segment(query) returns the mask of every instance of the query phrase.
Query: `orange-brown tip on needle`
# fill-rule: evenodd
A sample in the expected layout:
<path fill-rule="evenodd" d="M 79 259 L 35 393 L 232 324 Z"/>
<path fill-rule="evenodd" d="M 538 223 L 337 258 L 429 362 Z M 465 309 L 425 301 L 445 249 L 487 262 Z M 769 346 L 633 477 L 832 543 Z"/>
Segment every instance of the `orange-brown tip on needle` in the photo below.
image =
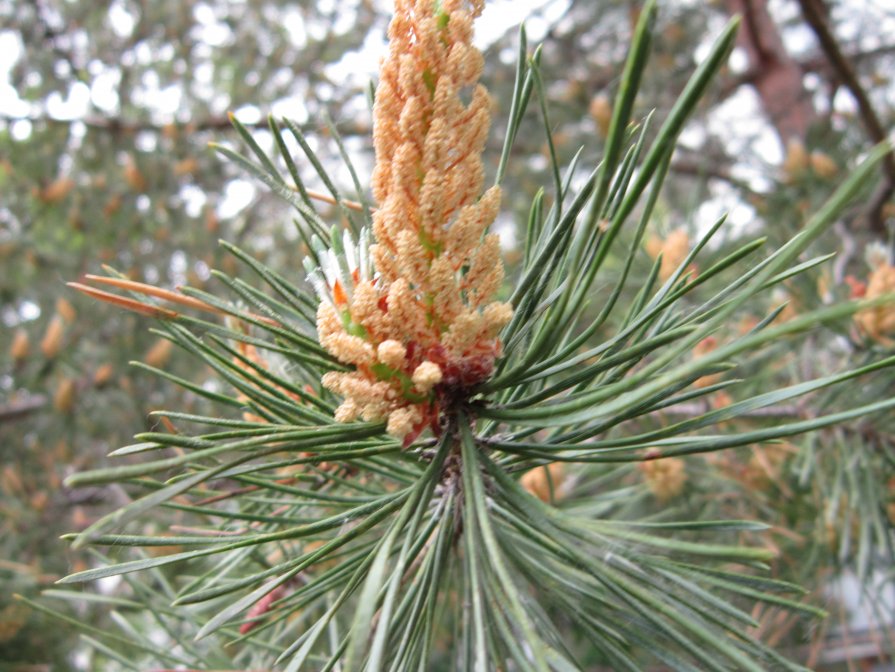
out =
<path fill-rule="evenodd" d="M 162 319 L 173 319 L 178 317 L 179 313 L 171 310 L 155 306 L 107 292 L 79 283 L 69 281 L 68 286 L 92 297 L 111 304 L 151 317 Z"/>
<path fill-rule="evenodd" d="M 339 202 L 331 195 L 312 189 L 306 189 L 305 191 L 308 196 L 313 199 L 333 205 L 335 205 Z M 359 212 L 363 210 L 363 206 L 359 203 L 351 200 L 341 199 L 341 204 L 347 208 Z"/>
<path fill-rule="evenodd" d="M 221 310 L 205 302 L 183 294 L 151 285 L 126 279 L 86 274 L 85 278 L 96 283 L 103 284 L 134 292 L 151 296 L 187 307 L 198 309 L 219 314 L 224 314 Z"/>

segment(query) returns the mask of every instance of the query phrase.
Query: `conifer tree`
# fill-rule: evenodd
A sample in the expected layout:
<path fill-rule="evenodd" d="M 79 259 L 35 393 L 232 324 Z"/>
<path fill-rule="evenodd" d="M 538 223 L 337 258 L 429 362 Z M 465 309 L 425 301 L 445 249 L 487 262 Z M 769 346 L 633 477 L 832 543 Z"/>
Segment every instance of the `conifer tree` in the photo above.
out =
<path fill-rule="evenodd" d="M 134 499 L 73 537 L 76 546 L 105 549 L 96 566 L 63 579 L 67 585 L 120 575 L 130 588 L 128 598 L 92 596 L 118 609 L 119 633 L 86 630 L 97 651 L 125 668 L 408 670 L 412 669 L 519 670 L 628 669 L 806 669 L 757 637 L 761 609 L 784 610 L 810 620 L 823 614 L 797 585 L 770 575 L 768 565 L 783 556 L 766 546 L 765 504 L 726 506 L 711 489 L 732 471 L 740 448 L 752 449 L 743 496 L 758 497 L 796 451 L 784 441 L 806 434 L 823 438 L 861 417 L 871 426 L 891 412 L 891 258 L 879 251 L 864 297 L 786 316 L 773 291 L 829 260 L 811 247 L 865 187 L 889 148 L 881 145 L 856 166 L 800 231 L 771 251 L 760 238 L 717 254 L 712 244 L 723 217 L 693 243 L 683 235 L 649 244 L 645 241 L 680 132 L 734 45 L 737 21 L 727 25 L 662 121 L 631 116 L 639 85 L 648 67 L 656 3 L 647 3 L 640 16 L 611 111 L 602 158 L 596 165 L 557 165 L 539 51 L 530 54 L 523 30 L 505 141 L 492 186 L 486 188 L 482 158 L 492 105 L 479 79 L 483 59 L 470 42 L 481 1 L 397 0 L 374 106 L 376 166 L 370 178 L 373 202 L 353 167 L 354 198 L 343 197 L 296 123 L 270 119 L 277 154 L 268 155 L 244 126 L 234 122 L 249 153 L 217 148 L 293 205 L 305 245 L 304 271 L 270 268 L 230 243 L 224 246 L 256 280 L 215 272 L 221 291 L 163 289 L 110 273 L 74 287 L 99 299 L 159 319 L 158 335 L 211 367 L 221 384 L 204 386 L 144 364 L 220 410 L 213 412 L 159 411 L 166 431 L 145 432 L 112 455 L 128 463 L 73 475 L 71 485 L 127 483 Z M 552 180 L 532 201 L 521 262 L 506 275 L 492 224 L 500 208 L 501 187 L 523 115 L 539 113 L 550 153 Z M 891 560 L 891 529 L 873 453 L 862 448 L 856 480 L 876 492 L 844 506 L 871 508 L 857 522 L 858 554 L 845 545 L 840 557 L 867 573 Z M 779 385 L 759 370 L 802 339 L 827 337 L 853 325 L 858 337 L 881 345 L 841 357 L 836 370 Z M 845 492 L 840 457 L 801 452 L 800 483 L 813 497 Z M 299 174 L 291 143 L 314 165 L 346 225 L 325 221 Z M 803 399 L 811 410 L 782 418 L 773 412 Z M 765 311 L 741 330 L 733 325 L 757 306 Z M 637 277 L 645 246 L 654 252 L 649 272 Z M 56 589 L 51 596 L 77 600 L 77 593 Z"/>

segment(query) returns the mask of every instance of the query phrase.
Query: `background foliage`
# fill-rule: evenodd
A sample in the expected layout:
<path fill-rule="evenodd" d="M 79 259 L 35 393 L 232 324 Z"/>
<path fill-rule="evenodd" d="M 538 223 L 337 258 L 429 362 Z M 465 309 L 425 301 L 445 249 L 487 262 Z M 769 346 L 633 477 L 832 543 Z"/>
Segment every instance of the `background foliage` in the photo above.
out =
<path fill-rule="evenodd" d="M 31 595 L 60 575 L 90 563 L 57 540 L 60 532 L 83 528 L 126 497 L 112 486 L 73 491 L 61 486 L 66 472 L 91 465 L 139 431 L 159 428 L 152 409 L 205 410 L 196 398 L 126 365 L 134 357 L 200 382 L 212 376 L 147 332 L 144 320 L 63 293 L 62 284 L 107 262 L 134 278 L 165 286 L 206 284 L 210 268 L 234 269 L 215 240 L 236 242 L 275 268 L 299 270 L 297 241 L 282 204 L 206 149 L 206 142 L 234 138 L 226 112 L 233 109 L 271 147 L 263 118 L 268 112 L 297 119 L 326 164 L 335 166 L 338 150 L 326 127 L 329 114 L 361 170 L 369 163 L 368 74 L 376 69 L 372 51 L 381 45 L 388 8 L 371 2 L 115 2 L 0 2 L 3 45 L 17 45 L 5 89 L 17 91 L 0 111 L 0 253 L 3 257 L 0 437 L 4 520 L 2 577 L 11 590 Z M 723 207 L 734 211 L 715 254 L 720 258 L 744 230 L 766 235 L 774 245 L 793 237 L 861 155 L 893 124 L 893 15 L 882 3 L 731 2 L 662 8 L 652 60 L 633 116 L 656 110 L 653 128 L 658 128 L 705 45 L 732 12 L 745 13 L 739 48 L 686 130 L 648 235 L 659 244 L 680 226 L 694 239 Z M 686 464 L 687 483 L 678 500 L 655 491 L 635 468 L 599 475 L 569 497 L 586 503 L 588 488 L 620 487 L 626 510 L 674 504 L 736 518 L 751 517 L 780 524 L 763 542 L 780 551 L 776 573 L 830 595 L 844 566 L 865 572 L 888 542 L 890 485 L 865 476 L 890 471 L 891 427 L 879 421 L 818 434 L 779 453 L 758 447 Z M 636 3 L 547 2 L 528 23 L 532 39 L 544 38 L 542 65 L 559 163 L 566 164 L 580 145 L 585 166 L 600 156 L 612 99 L 638 10 Z M 891 200 L 895 171 L 887 160 L 867 187 L 866 198 L 851 207 L 815 251 L 839 253 L 835 261 L 791 284 L 780 298 L 796 313 L 847 297 L 853 290 L 846 278 L 866 279 L 863 249 L 871 239 L 891 244 Z M 863 341 L 846 321 L 792 350 L 786 345 L 750 364 L 754 389 L 859 365 L 882 344 Z M 537 114 L 525 118 L 505 183 L 507 255 L 519 257 L 528 207 L 536 190 L 553 179 Z M 72 642 L 53 647 L 41 615 L 9 601 L 2 603 L 2 659 L 8 665 L 71 661 Z M 498 158 L 511 94 L 517 31 L 508 25 L 486 51 L 486 80 L 497 107 L 490 157 Z M 772 610 L 762 616 L 762 627 L 792 646 L 806 641 L 799 620 Z M 873 387 L 849 388 L 852 394 L 871 401 L 892 395 L 884 378 Z M 841 397 L 813 398 L 811 412 L 839 408 Z M 635 257 L 634 276 L 646 277 L 652 261 L 646 253 Z M 773 409 L 782 418 L 799 418 L 805 409 L 782 404 Z M 811 634 L 816 662 L 829 625 Z M 792 495 L 811 483 L 812 497 Z M 770 306 L 755 305 L 756 318 Z"/>

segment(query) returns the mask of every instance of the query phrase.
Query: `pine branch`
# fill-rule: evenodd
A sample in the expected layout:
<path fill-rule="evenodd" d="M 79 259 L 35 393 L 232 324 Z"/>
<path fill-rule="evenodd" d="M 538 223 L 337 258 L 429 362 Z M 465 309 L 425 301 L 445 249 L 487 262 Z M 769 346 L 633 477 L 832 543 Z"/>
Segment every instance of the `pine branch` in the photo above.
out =
<path fill-rule="evenodd" d="M 538 193 L 531 207 L 525 251 L 514 290 L 504 289 L 498 238 L 488 230 L 499 209 L 499 186 L 483 192 L 481 155 L 491 102 L 479 87 L 468 103 L 459 92 L 477 81 L 481 62 L 470 45 L 471 15 L 455 14 L 457 3 L 400 2 L 376 102 L 375 213 L 341 145 L 359 201 L 346 201 L 301 127 L 269 119 L 272 151 L 236 120 L 241 147 L 216 147 L 295 208 L 307 283 L 300 284 L 225 243 L 261 285 L 214 272 L 229 296 L 185 288 L 179 293 L 121 279 L 90 278 L 134 298 L 83 286 L 82 291 L 160 320 L 163 336 L 206 365 L 201 381 L 155 372 L 186 389 L 201 405 L 157 414 L 169 420 L 164 431 L 146 431 L 109 456 L 120 464 L 70 476 L 66 486 L 126 484 L 133 499 L 70 538 L 78 546 L 111 547 L 114 552 L 60 581 L 71 584 L 121 575 L 133 589 L 135 608 L 115 612 L 124 636 L 86 627 L 104 653 L 132 640 L 142 666 L 229 669 L 243 665 L 401 672 L 445 664 L 458 669 L 608 669 L 803 670 L 762 640 L 758 605 L 786 612 L 786 626 L 823 615 L 794 583 L 764 574 L 784 544 L 813 543 L 798 555 L 813 559 L 823 544 L 800 529 L 769 536 L 769 524 L 749 520 L 770 507 L 745 479 L 765 477 L 787 497 L 795 495 L 768 443 L 813 431 L 818 441 L 841 440 L 830 450 L 842 475 L 835 487 L 873 505 L 860 520 L 856 553 L 843 541 L 839 556 L 865 572 L 884 564 L 883 487 L 870 481 L 881 458 L 858 420 L 891 412 L 895 402 L 885 390 L 895 356 L 868 356 L 794 383 L 766 364 L 808 331 L 842 328 L 857 313 L 890 305 L 886 296 L 824 306 L 783 320 L 770 292 L 830 259 L 809 252 L 854 199 L 883 156 L 878 147 L 851 173 L 819 211 L 779 248 L 760 255 L 765 239 L 715 246 L 725 219 L 644 265 L 643 240 L 656 217 L 677 142 L 733 48 L 738 22 L 728 23 L 661 122 L 637 118 L 635 102 L 648 63 L 658 3 L 648 2 L 640 15 L 615 98 L 601 159 L 589 167 L 580 153 L 566 169 L 559 165 L 539 52 L 528 55 L 523 31 L 498 183 L 530 102 L 536 102 L 549 156 L 549 199 Z M 291 135 L 327 189 L 325 194 L 309 192 L 286 139 Z M 140 618 L 165 618 L 165 646 L 141 636 Z M 757 307 L 766 314 L 744 333 L 731 326 L 740 315 Z M 703 402 L 736 383 L 742 394 L 725 406 Z M 320 198 L 338 206 L 339 221 L 314 210 Z M 682 496 L 690 465 L 705 481 Z M 739 477 L 737 496 L 718 496 L 718 485 Z M 738 365 L 748 380 L 720 379 Z M 749 447 L 707 461 L 696 455 Z M 799 472 L 808 490 L 813 460 Z M 92 598 L 115 608 L 114 596 Z M 489 303 L 500 290 L 512 299 Z"/>

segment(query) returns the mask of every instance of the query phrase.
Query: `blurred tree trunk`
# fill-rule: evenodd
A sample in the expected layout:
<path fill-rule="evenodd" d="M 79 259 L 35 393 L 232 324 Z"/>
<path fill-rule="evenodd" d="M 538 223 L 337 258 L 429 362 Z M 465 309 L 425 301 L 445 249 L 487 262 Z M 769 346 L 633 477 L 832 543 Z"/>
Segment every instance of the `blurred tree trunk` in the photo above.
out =
<path fill-rule="evenodd" d="M 742 15 L 742 23 L 738 37 L 738 43 L 745 51 L 749 60 L 749 76 L 747 81 L 755 88 L 769 121 L 773 126 L 783 145 L 793 138 L 804 140 L 809 127 L 818 119 L 808 91 L 803 84 L 803 71 L 801 65 L 787 52 L 779 30 L 769 12 L 767 0 L 726 0 L 730 13 Z"/>

